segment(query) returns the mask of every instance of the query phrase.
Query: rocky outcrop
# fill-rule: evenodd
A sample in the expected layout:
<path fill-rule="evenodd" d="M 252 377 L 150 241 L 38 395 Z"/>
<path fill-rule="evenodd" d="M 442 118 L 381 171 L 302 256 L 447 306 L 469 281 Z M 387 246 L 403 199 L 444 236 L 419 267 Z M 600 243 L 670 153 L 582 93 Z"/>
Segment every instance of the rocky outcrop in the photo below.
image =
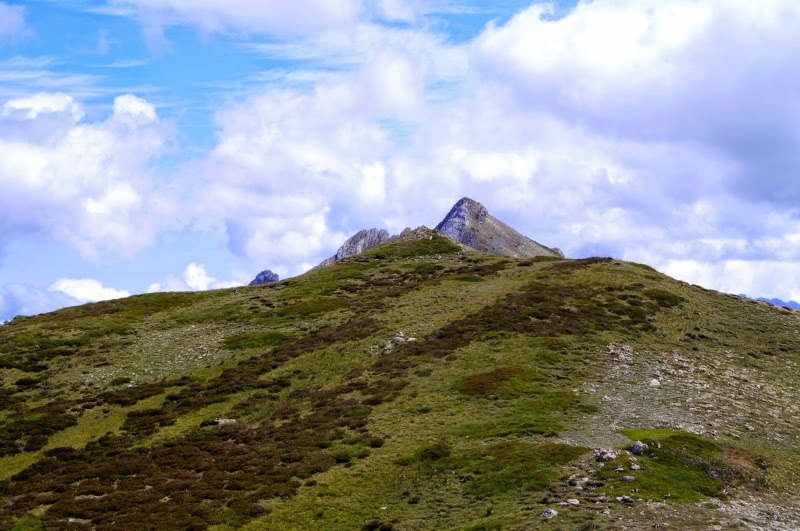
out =
<path fill-rule="evenodd" d="M 467 247 L 492 254 L 520 258 L 531 258 L 539 256 L 564 256 L 558 251 L 544 246 L 524 236 L 491 215 L 483 205 L 469 198 L 461 198 L 436 228 L 444 236 Z"/>
<path fill-rule="evenodd" d="M 324 267 L 330 265 L 348 257 L 356 255 L 377 246 L 391 238 L 387 230 L 373 228 L 360 231 L 344 242 L 335 255 L 323 261 L 316 267 Z"/>
<path fill-rule="evenodd" d="M 263 284 L 275 282 L 279 281 L 279 276 L 271 271 L 269 270 L 264 270 L 257 275 L 254 280 L 249 283 L 249 286 L 253 286 Z"/>

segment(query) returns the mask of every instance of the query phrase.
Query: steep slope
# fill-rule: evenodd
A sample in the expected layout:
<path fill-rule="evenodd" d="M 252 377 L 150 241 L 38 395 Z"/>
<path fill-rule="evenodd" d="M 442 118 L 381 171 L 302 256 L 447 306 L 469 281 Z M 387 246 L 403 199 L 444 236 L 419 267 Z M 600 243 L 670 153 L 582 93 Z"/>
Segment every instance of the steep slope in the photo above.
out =
<path fill-rule="evenodd" d="M 204 292 L 143 295 L 14 320 L 0 330 L 0 528 L 141 529 L 163 528 L 332 529 L 644 529 L 665 521 L 674 529 L 725 527 L 796 529 L 800 524 L 797 446 L 800 390 L 795 378 L 800 360 L 800 318 L 794 312 L 680 283 L 644 266 L 605 259 L 513 259 L 467 251 L 423 227 L 365 252 L 295 278 L 259 286 Z M 648 444 L 640 456 L 625 453 L 636 439 Z M 548 508 L 559 513 L 549 521 L 542 517 Z"/>
<path fill-rule="evenodd" d="M 530 258 L 538 256 L 561 256 L 560 252 L 546 247 L 524 236 L 488 213 L 487 209 L 481 204 L 469 198 L 465 197 L 458 201 L 436 228 L 439 232 L 450 239 L 473 249 L 493 254 L 518 258 Z"/>
<path fill-rule="evenodd" d="M 320 263 L 317 267 L 325 267 L 337 262 L 345 258 L 356 255 L 373 248 L 390 239 L 391 237 L 387 230 L 373 228 L 359 231 L 354 235 L 347 239 L 341 247 L 337 250 L 336 254 Z"/>

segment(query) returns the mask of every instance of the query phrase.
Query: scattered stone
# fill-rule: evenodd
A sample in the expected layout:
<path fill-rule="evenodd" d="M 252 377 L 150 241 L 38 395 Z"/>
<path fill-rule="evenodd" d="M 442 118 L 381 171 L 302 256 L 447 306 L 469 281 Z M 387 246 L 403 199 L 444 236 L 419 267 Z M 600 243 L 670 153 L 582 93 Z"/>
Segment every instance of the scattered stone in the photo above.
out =
<path fill-rule="evenodd" d="M 620 466 L 620 467 L 615 468 L 615 472 L 624 472 L 625 470 L 624 468 Z"/>
<path fill-rule="evenodd" d="M 640 441 L 637 441 L 632 444 L 631 449 L 631 453 L 638 456 L 643 455 L 644 451 L 648 448 L 648 445 Z"/>
<path fill-rule="evenodd" d="M 654 387 L 659 387 L 661 384 L 659 380 L 654 378 L 650 380 L 649 385 L 649 386 Z"/>
<path fill-rule="evenodd" d="M 599 462 L 607 462 L 612 461 L 619 456 L 619 452 L 612 449 L 604 448 L 594 449 L 595 460 Z"/>
<path fill-rule="evenodd" d="M 622 476 L 620 479 L 624 482 L 628 482 L 628 483 L 636 481 L 636 477 L 635 476 L 627 475 L 626 476 Z"/>
<path fill-rule="evenodd" d="M 568 499 L 566 503 L 572 506 L 580 506 L 580 501 L 576 499 Z"/>
<path fill-rule="evenodd" d="M 624 496 L 616 497 L 616 501 L 622 503 L 633 503 L 634 500 L 629 496 L 625 495 Z"/>
<path fill-rule="evenodd" d="M 634 463 L 629 466 L 630 470 L 635 471 L 641 470 L 641 466 L 637 464 Z"/>
<path fill-rule="evenodd" d="M 546 519 L 551 519 L 557 516 L 558 512 L 552 508 L 548 508 L 543 512 L 542 517 Z"/>
<path fill-rule="evenodd" d="M 223 418 L 217 418 L 213 420 L 216 424 L 217 425 L 226 425 L 235 424 L 236 420 L 235 419 Z"/>
<path fill-rule="evenodd" d="M 633 356 L 634 351 L 631 346 L 618 343 L 612 343 L 607 346 L 608 353 L 616 358 L 621 361 L 629 361 Z"/>

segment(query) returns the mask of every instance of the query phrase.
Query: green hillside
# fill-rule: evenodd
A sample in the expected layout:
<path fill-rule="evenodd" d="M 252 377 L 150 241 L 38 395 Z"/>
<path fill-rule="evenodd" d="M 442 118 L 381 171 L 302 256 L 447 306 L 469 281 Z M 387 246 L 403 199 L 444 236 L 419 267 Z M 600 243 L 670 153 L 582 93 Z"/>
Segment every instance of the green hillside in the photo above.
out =
<path fill-rule="evenodd" d="M 466 251 L 428 230 L 304 275 L 274 284 L 208 292 L 153 294 L 65 309 L 0 325 L 0 529 L 499 529 L 649 529 L 660 522 L 672 529 L 747 527 L 778 529 L 800 528 L 798 473 L 800 314 L 679 282 L 641 265 L 601 258 L 570 260 L 547 258 L 523 261 Z M 648 445 L 639 457 L 626 452 L 637 439 Z M 609 449 L 606 462 L 598 462 L 599 449 Z M 551 519 L 542 516 L 547 508 L 559 513 Z"/>

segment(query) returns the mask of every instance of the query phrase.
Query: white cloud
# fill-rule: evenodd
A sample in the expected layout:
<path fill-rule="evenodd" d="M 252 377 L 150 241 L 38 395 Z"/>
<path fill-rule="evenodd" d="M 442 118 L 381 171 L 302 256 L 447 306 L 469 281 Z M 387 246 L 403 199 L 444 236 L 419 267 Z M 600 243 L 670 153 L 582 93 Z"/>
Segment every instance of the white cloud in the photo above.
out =
<path fill-rule="evenodd" d="M 53 311 L 63 307 L 81 304 L 78 300 L 61 292 L 53 292 L 46 289 L 25 284 L 14 283 L 0 286 L 0 321 L 10 319 L 18 315 L 33 315 Z"/>
<path fill-rule="evenodd" d="M 104 121 L 84 123 L 81 104 L 63 93 L 41 94 L 7 101 L 0 112 L 0 183 L 4 191 L 0 199 L 0 237 L 5 235 L 4 226 L 31 231 L 74 246 L 87 258 L 96 259 L 106 253 L 131 255 L 152 241 L 156 232 L 157 209 L 151 199 L 153 191 L 149 163 L 160 155 L 168 138 L 169 128 L 160 123 L 152 105 L 140 98 L 130 95 L 119 96 L 114 103 L 113 114 Z"/>
<path fill-rule="evenodd" d="M 669 260 L 658 265 L 658 269 L 671 276 L 691 283 L 729 293 L 744 294 L 754 297 L 779 298 L 786 300 L 800 300 L 800 278 L 797 273 L 800 268 L 800 261 L 789 262 L 758 260 L 723 260 L 712 263 L 693 260 Z"/>
<path fill-rule="evenodd" d="M 61 278 L 46 288 L 18 283 L 7 284 L 0 287 L 0 322 L 12 318 L 17 315 L 32 315 L 54 311 L 64 307 L 80 305 L 85 303 L 126 297 L 130 295 L 127 291 L 104 287 L 101 282 L 93 279 L 79 279 Z"/>
<path fill-rule="evenodd" d="M 114 100 L 113 111 L 114 117 L 126 123 L 139 124 L 157 123 L 159 120 L 154 106 L 145 100 L 131 94 L 126 94 L 118 97 Z"/>
<path fill-rule="evenodd" d="M 17 116 L 20 118 L 28 120 L 35 120 L 40 114 L 47 113 L 68 113 L 74 122 L 80 121 L 84 114 L 82 106 L 71 97 L 63 93 L 38 93 L 29 97 L 13 99 L 6 101 L 0 110 L 0 117 L 5 118 Z"/>
<path fill-rule="evenodd" d="M 55 292 L 61 292 L 83 303 L 90 302 L 94 302 L 127 297 L 131 294 L 124 290 L 118 290 L 111 288 L 104 287 L 101 282 L 93 279 L 81 279 L 61 278 L 48 287 L 48 291 Z"/>
<path fill-rule="evenodd" d="M 147 293 L 163 292 L 170 291 L 203 291 L 213 289 L 221 289 L 242 286 L 243 282 L 231 280 L 229 281 L 219 281 L 207 273 L 204 265 L 193 262 L 189 264 L 180 276 L 172 275 L 168 275 L 162 282 L 150 284 L 147 289 Z"/>

